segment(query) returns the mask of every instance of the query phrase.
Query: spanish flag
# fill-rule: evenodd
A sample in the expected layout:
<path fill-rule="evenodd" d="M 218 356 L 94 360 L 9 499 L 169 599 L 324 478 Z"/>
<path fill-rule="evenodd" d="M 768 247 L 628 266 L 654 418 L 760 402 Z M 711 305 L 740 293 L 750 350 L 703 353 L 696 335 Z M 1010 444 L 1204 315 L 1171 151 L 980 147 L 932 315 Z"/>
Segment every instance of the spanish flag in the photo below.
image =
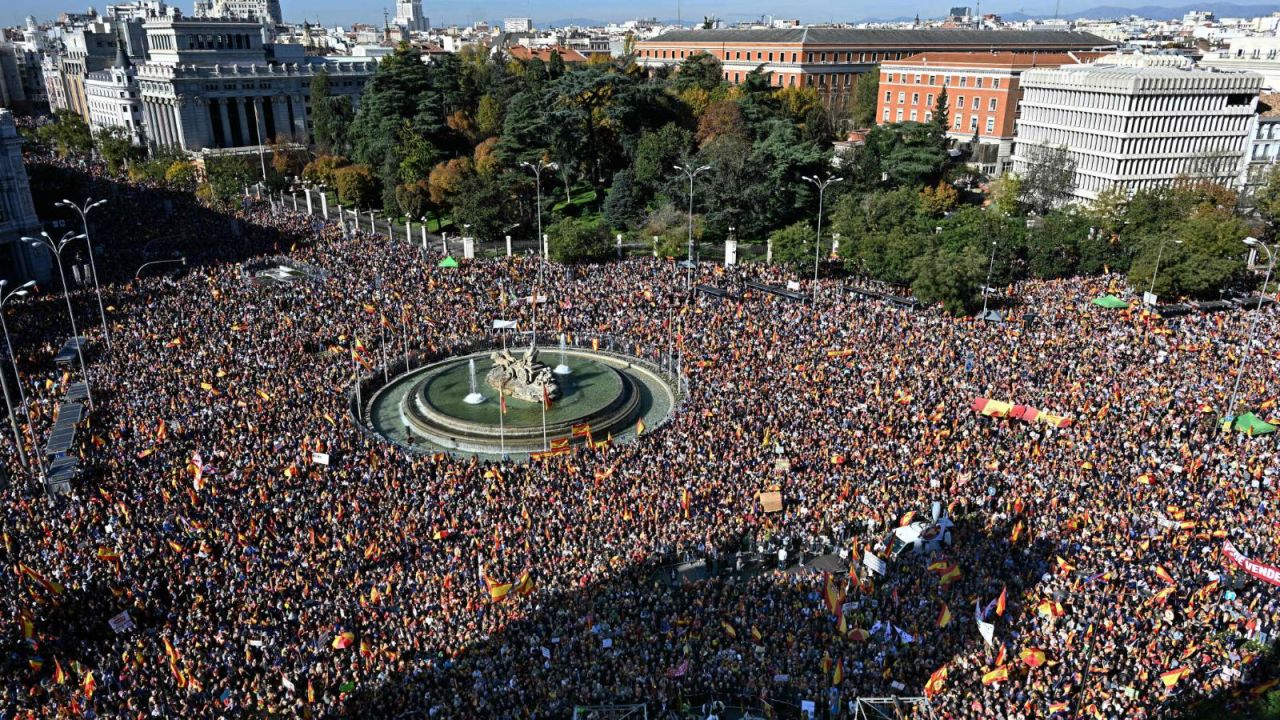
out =
<path fill-rule="evenodd" d="M 67 676 L 60 664 L 59 660 L 55 657 L 55 667 L 53 679 L 54 679 L 55 683 L 61 685 L 66 683 Z"/>
<path fill-rule="evenodd" d="M 941 587 L 946 587 L 962 578 L 964 576 L 958 566 L 952 566 L 946 573 L 941 576 L 940 581 Z"/>
<path fill-rule="evenodd" d="M 952 615 L 946 603 L 943 601 L 942 606 L 937 622 L 939 628 L 944 628 L 952 621 Z"/>
<path fill-rule="evenodd" d="M 750 630 L 753 640 L 758 643 L 762 641 L 763 636 L 760 630 L 753 624 Z"/>
<path fill-rule="evenodd" d="M 1058 602 L 1050 600 L 1045 600 L 1037 605 L 1037 610 L 1040 615 L 1053 618 L 1062 617 L 1065 613 L 1063 606 Z"/>
<path fill-rule="evenodd" d="M 484 576 L 484 580 L 492 602 L 499 602 L 503 601 L 513 588 L 513 583 L 501 583 Z"/>
<path fill-rule="evenodd" d="M 522 573 L 515 584 L 514 589 L 517 594 L 521 596 L 526 596 L 532 593 L 535 589 L 535 585 L 527 568 Z"/>
<path fill-rule="evenodd" d="M 680 504 L 685 518 L 688 520 L 689 516 L 690 498 L 688 490 L 682 487 L 680 497 Z"/>
<path fill-rule="evenodd" d="M 1061 701 L 1059 702 L 1053 703 L 1048 706 L 1048 712 L 1050 716 L 1060 713 L 1069 713 L 1069 703 L 1065 701 Z"/>
<path fill-rule="evenodd" d="M 637 419 L 636 429 L 636 433 L 637 437 L 641 435 L 645 432 L 646 427 L 643 418 Z"/>
<path fill-rule="evenodd" d="M 92 671 L 90 671 L 85 674 L 81 687 L 86 699 L 91 699 L 96 688 L 96 683 Z"/>
<path fill-rule="evenodd" d="M 987 685 L 991 685 L 1008 680 L 1008 672 L 1006 667 L 1000 667 L 983 675 L 982 680 L 982 684 Z"/>
<path fill-rule="evenodd" d="M 1033 668 L 1037 668 L 1044 664 L 1046 660 L 1046 653 L 1040 649 L 1032 647 L 1021 650 L 1020 654 L 1020 658 L 1024 663 Z"/>
<path fill-rule="evenodd" d="M 1169 572 L 1159 565 L 1153 567 L 1154 573 L 1163 581 L 1171 585 L 1176 585 L 1176 582 Z"/>
<path fill-rule="evenodd" d="M 1186 675 L 1190 674 L 1191 670 L 1189 667 L 1185 666 L 1172 670 L 1170 670 L 1160 674 L 1160 679 L 1167 690 L 1172 688 Z"/>
<path fill-rule="evenodd" d="M 932 674 L 926 683 L 924 689 L 925 698 L 931 698 L 941 691 L 942 685 L 948 675 L 948 670 L 945 665 Z"/>
<path fill-rule="evenodd" d="M 732 638 L 736 639 L 737 636 L 736 631 L 732 624 L 727 621 L 722 621 L 722 626 L 728 635 Z"/>
<path fill-rule="evenodd" d="M 997 600 L 995 611 L 998 617 L 1003 615 L 1007 606 L 1007 587 L 1002 587 L 1002 591 Z"/>
<path fill-rule="evenodd" d="M 55 595 L 60 595 L 65 592 L 65 588 L 61 584 L 51 580 L 24 564 L 19 564 L 18 569 L 19 573 L 25 575 L 40 585 L 47 591 Z"/>
<path fill-rule="evenodd" d="M 833 674 L 832 681 L 832 685 L 840 685 L 844 679 L 843 662 L 842 658 L 837 660 Z"/>
<path fill-rule="evenodd" d="M 568 448 L 570 442 L 569 438 L 558 438 L 550 441 L 550 448 L 553 449 Z"/>
<path fill-rule="evenodd" d="M 591 427 L 589 423 L 585 423 L 581 424 L 575 424 L 571 426 L 571 435 L 574 437 L 585 437 L 590 443 L 591 439 Z"/>

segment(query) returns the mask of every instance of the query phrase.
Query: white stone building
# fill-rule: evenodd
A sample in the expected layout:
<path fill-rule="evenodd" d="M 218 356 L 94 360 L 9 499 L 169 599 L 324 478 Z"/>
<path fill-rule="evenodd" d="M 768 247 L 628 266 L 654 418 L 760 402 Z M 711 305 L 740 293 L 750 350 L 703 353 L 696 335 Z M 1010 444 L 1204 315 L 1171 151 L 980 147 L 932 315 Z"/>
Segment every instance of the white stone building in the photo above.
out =
<path fill-rule="evenodd" d="M 193 9 L 193 15 L 197 18 L 247 20 L 253 20 L 274 26 L 282 23 L 282 15 L 279 0 L 197 0 Z"/>
<path fill-rule="evenodd" d="M 137 80 L 148 141 L 153 146 L 170 146 L 193 152 L 206 149 L 256 146 L 276 141 L 311 142 L 310 85 L 317 72 L 327 71 L 331 95 L 347 95 L 356 107 L 364 85 L 376 69 L 375 59 L 307 57 L 301 44 L 263 44 L 266 28 L 252 21 L 159 19 L 145 23 L 151 57 L 137 67 Z"/>
<path fill-rule="evenodd" d="M 421 0 L 396 0 L 396 15 L 393 23 L 408 32 L 427 32 L 430 28 L 429 18 L 423 15 Z"/>
<path fill-rule="evenodd" d="M 141 102 L 136 79 L 136 71 L 124 50 L 124 44 L 119 43 L 116 59 L 112 65 L 102 70 L 88 73 L 84 82 L 90 117 L 89 124 L 94 133 L 113 127 L 123 128 L 129 135 L 134 145 L 144 145 L 146 141 Z"/>
<path fill-rule="evenodd" d="M 1182 177 L 1204 178 L 1233 187 L 1238 181 L 1262 77 L 1254 73 L 1230 73 L 1193 69 L 1187 59 L 1178 56 L 1112 55 L 1088 65 L 1026 71 L 1022 76 L 1023 99 L 1017 124 L 1013 171 L 1023 176 L 1040 148 L 1065 147 L 1075 164 L 1075 199 L 1089 201 L 1109 187 L 1119 187 L 1129 192 L 1170 185 Z"/>
<path fill-rule="evenodd" d="M 0 277 L 15 283 L 33 279 L 42 282 L 47 281 L 51 267 L 48 253 L 42 249 L 36 249 L 20 241 L 21 236 L 35 236 L 42 230 L 35 211 L 21 150 L 22 140 L 16 129 L 12 113 L 5 109 L 0 109 Z"/>
<path fill-rule="evenodd" d="M 1270 36 L 1231 38 L 1227 47 L 1207 52 L 1200 60 L 1200 66 L 1222 70 L 1251 71 L 1264 76 L 1263 88 L 1271 90 L 1280 90 L 1280 37 Z"/>
<path fill-rule="evenodd" d="M 531 18 L 527 17 L 513 17 L 503 19 L 503 30 L 507 33 L 530 33 L 533 29 L 533 22 Z"/>
<path fill-rule="evenodd" d="M 1249 128 L 1249 143 L 1240 180 L 1242 193 L 1248 203 L 1248 198 L 1260 187 L 1266 183 L 1268 176 L 1280 158 L 1280 93 L 1263 94 L 1259 99 L 1257 113 L 1253 118 Z"/>

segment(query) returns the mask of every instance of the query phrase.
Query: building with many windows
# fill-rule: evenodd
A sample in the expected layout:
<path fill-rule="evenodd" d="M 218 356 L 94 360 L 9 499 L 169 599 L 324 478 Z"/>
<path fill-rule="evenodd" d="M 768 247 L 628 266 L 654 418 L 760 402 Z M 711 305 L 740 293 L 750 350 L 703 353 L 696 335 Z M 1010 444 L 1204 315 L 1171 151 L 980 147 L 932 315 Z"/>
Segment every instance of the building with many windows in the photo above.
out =
<path fill-rule="evenodd" d="M 396 14 L 394 24 L 408 32 L 427 32 L 430 28 L 429 19 L 423 13 L 421 0 L 396 0 Z"/>
<path fill-rule="evenodd" d="M 288 141 L 311 143 L 310 84 L 318 72 L 327 72 L 331 94 L 349 96 L 356 107 L 363 87 L 377 67 L 373 58 L 330 58 L 305 55 L 303 46 L 263 43 L 268 29 L 256 22 L 212 19 L 192 20 L 164 18 L 146 22 L 150 58 L 137 66 L 137 81 L 146 135 L 151 146 L 174 147 L 191 152 L 215 148 L 233 148 Z"/>
<path fill-rule="evenodd" d="M 253 20 L 272 26 L 278 25 L 283 21 L 279 0 L 197 0 L 193 9 L 193 15 L 197 18 L 243 20 Z"/>
<path fill-rule="evenodd" d="M 1267 181 L 1268 177 L 1280 159 L 1280 93 L 1268 93 L 1260 96 L 1257 106 L 1257 114 L 1253 117 L 1249 132 L 1249 143 L 1240 180 L 1242 194 L 1247 198 Z"/>
<path fill-rule="evenodd" d="M 1092 201 L 1105 189 L 1117 187 L 1129 192 L 1169 185 L 1182 178 L 1201 178 L 1236 187 L 1263 77 L 1253 72 L 1219 72 L 1193 68 L 1185 57 L 1168 55 L 1110 55 L 1090 65 L 1031 69 L 1020 76 L 1023 95 L 1021 114 L 1017 120 L 1013 172 L 1024 175 L 1046 149 L 1064 147 L 1075 164 L 1075 198 Z"/>
<path fill-rule="evenodd" d="M 1021 94 L 1020 75 L 1031 68 L 1088 63 L 1100 57 L 1105 53 L 930 52 L 914 55 L 902 60 L 881 62 L 876 116 L 878 124 L 908 121 L 930 122 L 940 93 L 946 87 L 950 116 L 947 121 L 948 137 L 954 141 L 971 143 L 971 159 L 987 174 L 1002 174 L 1011 162 L 1015 124 Z"/>
<path fill-rule="evenodd" d="M 772 84 L 779 87 L 806 86 L 817 88 L 833 106 L 840 106 L 851 96 L 856 78 L 863 73 L 875 70 L 880 63 L 900 60 L 924 52 L 979 52 L 1056 53 L 1113 48 L 1111 42 L 1089 33 L 1027 30 L 790 28 L 784 29 L 713 30 L 680 30 L 635 43 L 636 60 L 641 66 L 652 68 L 675 65 L 692 56 L 706 52 L 720 60 L 726 81 L 737 84 L 758 67 L 771 75 Z"/>
<path fill-rule="evenodd" d="M 125 129 L 134 145 L 141 145 L 145 143 L 141 104 L 136 79 L 136 72 L 121 42 L 117 46 L 116 58 L 112 65 L 102 70 L 89 73 L 84 82 L 90 117 L 89 125 L 96 132 L 109 127 L 119 127 Z"/>

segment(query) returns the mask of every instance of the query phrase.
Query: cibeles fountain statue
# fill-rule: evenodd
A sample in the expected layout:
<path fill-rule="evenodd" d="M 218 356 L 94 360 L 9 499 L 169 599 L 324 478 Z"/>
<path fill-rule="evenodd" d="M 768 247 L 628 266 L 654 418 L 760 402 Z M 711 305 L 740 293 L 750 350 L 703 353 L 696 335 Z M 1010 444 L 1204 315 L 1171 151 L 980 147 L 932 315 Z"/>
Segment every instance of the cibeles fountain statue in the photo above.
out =
<path fill-rule="evenodd" d="M 529 402 L 541 403 L 546 398 L 557 399 L 561 393 L 551 368 L 538 361 L 538 351 L 535 345 L 531 345 L 518 359 L 508 350 L 494 351 L 490 356 L 493 366 L 486 376 L 486 381 L 489 386 L 508 396 Z"/>

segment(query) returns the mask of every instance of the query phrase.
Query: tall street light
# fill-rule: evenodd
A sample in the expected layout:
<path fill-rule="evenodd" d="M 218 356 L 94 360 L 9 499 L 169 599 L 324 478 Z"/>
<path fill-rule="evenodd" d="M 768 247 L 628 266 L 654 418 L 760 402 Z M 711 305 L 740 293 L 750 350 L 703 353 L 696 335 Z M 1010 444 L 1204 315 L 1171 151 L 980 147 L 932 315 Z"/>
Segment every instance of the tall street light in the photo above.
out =
<path fill-rule="evenodd" d="M 1154 295 L 1154 290 L 1163 250 L 1165 240 L 1162 238 L 1159 245 L 1157 256 L 1150 284 L 1149 294 Z M 1181 245 L 1183 241 L 1174 239 L 1172 242 L 1177 245 Z"/>
<path fill-rule="evenodd" d="M 994 239 L 991 243 L 992 248 L 989 263 L 988 271 L 983 288 L 983 305 L 981 317 L 983 321 L 987 321 L 988 305 L 988 297 L 990 289 L 990 282 L 994 264 L 994 257 L 997 243 Z"/>
<path fill-rule="evenodd" d="M 539 285 L 541 288 L 543 276 L 543 267 L 546 261 L 546 246 L 543 239 L 541 194 L 540 189 L 540 180 L 542 171 L 549 169 L 554 171 L 560 167 L 557 162 L 546 162 L 540 159 L 538 165 L 527 162 L 521 162 L 522 166 L 530 169 L 535 174 L 535 179 L 537 202 L 536 212 L 537 220 L 537 234 L 536 241 L 539 253 L 542 258 L 542 262 L 539 268 Z"/>
<path fill-rule="evenodd" d="M 824 206 L 824 198 L 825 190 L 829 185 L 843 181 L 841 177 L 828 177 L 824 179 L 802 175 L 802 179 L 816 186 L 819 190 L 819 208 L 817 220 L 817 237 L 815 245 L 815 256 L 813 302 L 816 307 L 818 292 L 818 282 L 821 242 L 821 234 Z"/>
<path fill-rule="evenodd" d="M 694 182 L 697 176 L 706 171 L 710 170 L 712 166 L 706 165 L 695 168 L 677 165 L 673 168 L 683 173 L 688 177 L 689 183 L 688 221 L 689 273 L 689 288 L 692 293 L 692 280 L 695 263 L 693 248 L 693 216 Z"/>
<path fill-rule="evenodd" d="M 63 235 L 61 239 L 55 241 L 45 232 L 41 232 L 39 238 L 25 236 L 20 238 L 34 247 L 41 247 L 48 250 L 53 255 L 58 268 L 64 291 L 64 295 L 75 342 L 77 355 L 86 387 L 86 396 L 90 411 L 93 411 L 93 402 L 90 390 L 90 384 L 83 356 L 82 345 L 74 317 L 74 313 L 70 300 L 69 291 L 61 258 L 61 253 L 72 241 L 83 238 L 83 235 L 76 235 L 70 232 Z"/>
<path fill-rule="evenodd" d="M 22 297 L 28 294 L 28 290 L 36 284 L 32 280 L 6 294 L 4 289 L 8 282 L 0 278 L 0 329 L 3 329 L 7 351 L 13 365 L 15 379 L 19 392 L 21 405 L 26 412 L 25 394 L 9 340 L 7 329 L 3 314 L 4 305 L 14 297 Z M 2 390 L 19 458 L 23 466 L 27 466 L 29 462 L 24 449 L 21 434 L 18 428 L 16 415 L 11 401 L 5 372 L 0 368 L 0 390 Z M 28 429 L 31 430 L 29 416 L 28 417 Z M 35 446 L 35 439 L 33 435 L 33 449 Z"/>
<path fill-rule="evenodd" d="M 1262 248 L 1266 253 L 1268 260 L 1268 264 L 1264 282 L 1259 292 L 1259 298 L 1246 340 L 1245 347 L 1241 354 L 1230 402 L 1227 410 L 1228 422 L 1233 422 L 1235 417 L 1235 411 L 1241 379 L 1243 376 L 1246 362 L 1251 349 L 1259 318 L 1261 314 L 1261 308 L 1274 267 L 1275 258 L 1271 249 L 1267 244 L 1251 236 L 1243 239 L 1244 244 L 1252 248 Z"/>
<path fill-rule="evenodd" d="M 87 198 L 83 206 L 78 205 L 67 199 L 56 202 L 55 206 L 72 208 L 80 215 L 84 230 L 83 235 L 88 250 L 97 300 L 99 308 L 105 343 L 109 352 L 112 350 L 112 345 L 102 299 L 96 267 L 96 262 L 87 224 L 87 214 L 93 209 L 105 203 L 107 199 L 101 199 L 92 203 L 91 198 Z"/>

